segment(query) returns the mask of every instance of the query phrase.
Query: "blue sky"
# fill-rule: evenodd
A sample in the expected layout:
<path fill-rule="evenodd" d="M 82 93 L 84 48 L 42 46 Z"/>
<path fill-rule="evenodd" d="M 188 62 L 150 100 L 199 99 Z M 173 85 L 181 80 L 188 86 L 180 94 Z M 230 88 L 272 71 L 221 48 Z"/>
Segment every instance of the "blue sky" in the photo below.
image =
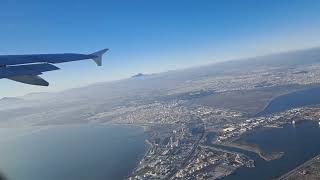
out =
<path fill-rule="evenodd" d="M 56 91 L 86 85 L 92 83 L 125 78 L 137 73 L 152 73 L 189 67 L 226 60 L 272 53 L 280 51 L 320 46 L 320 1 L 314 0 L 206 0 L 199 1 L 193 0 L 95 0 L 87 1 L 77 0 L 71 1 L 57 0 L 53 1 L 39 0 L 20 1 L 16 0 L 2 0 L 0 8 L 0 54 L 17 54 L 69 52 L 90 53 L 103 48 L 111 48 L 104 58 L 104 64 L 103 68 L 97 68 L 93 62 L 87 61 L 63 64 L 57 65 L 63 70 L 47 73 L 42 76 L 51 83 L 50 87 L 36 87 L 17 83 L 6 80 L 0 80 L 1 87 L 0 97 L 21 95 L 31 92 Z"/>

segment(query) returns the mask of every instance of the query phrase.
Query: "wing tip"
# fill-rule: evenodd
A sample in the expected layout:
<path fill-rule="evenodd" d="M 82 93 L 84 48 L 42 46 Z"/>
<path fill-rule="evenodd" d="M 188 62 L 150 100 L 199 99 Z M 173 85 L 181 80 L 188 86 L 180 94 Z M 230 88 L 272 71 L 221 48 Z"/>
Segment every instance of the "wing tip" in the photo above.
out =
<path fill-rule="evenodd" d="M 102 66 L 102 58 L 103 54 L 104 54 L 108 51 L 110 50 L 108 48 L 104 48 L 106 49 L 103 49 L 94 53 L 90 54 L 96 57 L 92 58 L 95 62 L 97 65 L 98 66 Z"/>

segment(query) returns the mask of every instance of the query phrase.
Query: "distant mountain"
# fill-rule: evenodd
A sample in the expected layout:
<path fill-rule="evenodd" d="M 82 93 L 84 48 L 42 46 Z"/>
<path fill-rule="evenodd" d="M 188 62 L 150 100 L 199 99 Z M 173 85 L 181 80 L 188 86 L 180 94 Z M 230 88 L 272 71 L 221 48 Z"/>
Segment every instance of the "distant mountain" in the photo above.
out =
<path fill-rule="evenodd" d="M 132 76 L 132 78 L 136 78 L 141 77 L 147 76 L 146 75 L 142 73 L 138 73 L 138 74 Z"/>

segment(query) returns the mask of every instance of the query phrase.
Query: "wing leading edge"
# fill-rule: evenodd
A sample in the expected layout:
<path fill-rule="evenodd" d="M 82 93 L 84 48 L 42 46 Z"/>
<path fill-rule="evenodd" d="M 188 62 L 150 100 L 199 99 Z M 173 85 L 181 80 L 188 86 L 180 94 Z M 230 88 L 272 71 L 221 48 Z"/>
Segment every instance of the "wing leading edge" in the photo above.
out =
<path fill-rule="evenodd" d="M 104 49 L 102 50 L 88 55 L 82 54 L 67 53 L 63 54 L 49 54 L 27 55 L 4 55 L 0 56 L 0 79 L 5 78 L 15 81 L 27 84 L 42 86 L 47 86 L 50 84 L 39 76 L 44 72 L 58 70 L 60 69 L 52 64 L 54 64 L 88 59 L 92 59 L 98 66 L 102 65 L 102 55 L 108 51 L 108 49 Z"/>

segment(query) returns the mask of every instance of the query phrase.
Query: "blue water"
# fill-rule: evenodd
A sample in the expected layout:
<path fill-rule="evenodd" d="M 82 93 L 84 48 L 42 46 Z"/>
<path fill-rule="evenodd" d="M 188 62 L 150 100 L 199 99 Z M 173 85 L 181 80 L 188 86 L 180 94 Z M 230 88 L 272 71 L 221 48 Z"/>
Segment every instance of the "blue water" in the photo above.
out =
<path fill-rule="evenodd" d="M 288 125 L 280 129 L 278 128 L 258 130 L 250 134 L 244 139 L 249 143 L 257 144 L 260 147 L 266 152 L 285 152 L 284 156 L 279 159 L 267 162 L 262 159 L 257 156 L 259 155 L 249 152 L 248 152 L 234 148 L 229 148 L 229 150 L 237 151 L 245 154 L 249 156 L 255 160 L 256 168 L 246 168 L 244 167 L 239 169 L 233 174 L 223 179 L 231 180 L 254 179 L 266 180 L 278 177 L 291 170 L 320 153 L 320 141 L 316 140 L 320 138 L 320 128 L 317 122 L 305 121 L 295 126 Z"/>
<path fill-rule="evenodd" d="M 291 108 L 301 107 L 309 105 L 313 105 L 320 104 L 320 87 L 312 87 L 307 89 L 306 89 L 280 96 L 272 100 L 263 111 L 257 114 L 259 116 L 267 115 L 267 114 L 279 112 L 287 110 Z"/>
<path fill-rule="evenodd" d="M 260 158 L 257 154 L 234 148 L 229 148 L 227 149 L 246 154 L 255 160 L 256 168 L 239 168 L 233 175 L 224 178 L 228 180 L 257 179 L 265 180 L 263 179 L 270 179 L 278 177 L 293 169 L 304 162 L 319 154 L 320 152 L 320 141 L 316 141 L 320 138 L 320 128 L 318 122 L 304 121 L 294 126 L 287 125 L 280 129 L 275 128 L 261 129 L 253 132 L 244 138 L 248 143 L 257 144 L 264 152 L 285 152 L 284 156 L 279 159 L 267 162 Z M 267 115 L 271 113 L 280 112 L 293 108 L 320 104 L 320 87 L 312 87 L 307 89 L 306 89 L 280 96 L 272 100 L 266 108 L 257 115 Z"/>
<path fill-rule="evenodd" d="M 59 126 L 42 129 L 38 127 L 18 129 L 0 129 L 0 172 L 12 180 L 102 180 L 110 179 L 115 180 L 125 178 L 131 172 L 143 155 L 146 149 L 144 141 L 147 138 L 142 129 L 137 127 L 133 127 L 84 125 L 73 125 L 71 126 Z M 284 151 L 285 155 L 281 158 L 273 161 L 267 162 L 258 157 L 256 154 L 234 148 L 233 150 L 246 154 L 255 160 L 256 164 L 256 168 L 240 168 L 232 175 L 225 179 L 268 179 L 276 177 L 294 168 L 305 161 L 320 153 L 320 141 L 315 140 L 320 138 L 320 129 L 317 123 L 309 121 L 295 126 L 287 125 L 282 129 L 267 129 L 256 131 L 245 138 L 250 143 L 255 143 L 267 152 L 278 151 Z M 261 114 L 262 115 L 270 113 L 283 111 L 295 107 L 318 104 L 320 103 L 320 87 L 316 87 L 296 92 L 276 98 L 271 102 Z"/>
<path fill-rule="evenodd" d="M 140 159 L 142 158 L 146 148 L 144 141 L 146 137 L 142 128 L 135 127 L 107 126 L 81 125 L 74 125 L 70 126 L 58 126 L 45 129 L 34 128 L 22 129 L 0 129 L 0 171 L 10 180 L 101 180 L 111 179 L 113 180 L 122 179 L 129 175 Z"/>

